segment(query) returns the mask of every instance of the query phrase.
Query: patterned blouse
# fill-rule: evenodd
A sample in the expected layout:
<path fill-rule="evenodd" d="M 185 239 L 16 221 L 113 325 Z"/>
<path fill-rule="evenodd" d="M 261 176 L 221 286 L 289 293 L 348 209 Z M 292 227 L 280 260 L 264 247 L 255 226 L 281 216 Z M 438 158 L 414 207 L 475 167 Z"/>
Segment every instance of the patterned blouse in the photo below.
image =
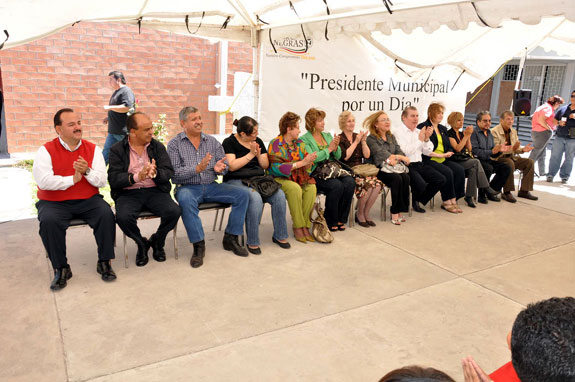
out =
<path fill-rule="evenodd" d="M 269 174 L 275 177 L 285 177 L 299 184 L 315 183 L 314 179 L 309 176 L 310 169 L 298 168 L 292 171 L 293 163 L 304 159 L 307 155 L 305 148 L 305 143 L 299 138 L 295 140 L 290 144 L 285 141 L 283 135 L 280 135 L 270 141 L 268 148 L 268 154 L 270 161 L 270 166 L 268 170 Z"/>

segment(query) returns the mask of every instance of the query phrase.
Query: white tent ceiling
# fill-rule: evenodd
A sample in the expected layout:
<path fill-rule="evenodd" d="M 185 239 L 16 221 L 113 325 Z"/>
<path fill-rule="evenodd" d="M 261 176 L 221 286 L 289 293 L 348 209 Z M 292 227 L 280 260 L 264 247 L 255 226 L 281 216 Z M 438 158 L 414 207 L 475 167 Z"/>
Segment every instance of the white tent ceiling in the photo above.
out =
<path fill-rule="evenodd" d="M 322 38 L 335 39 L 340 33 L 361 35 L 372 47 L 397 60 L 404 70 L 417 77 L 440 65 L 449 65 L 480 82 L 488 78 L 501 63 L 539 45 L 575 59 L 575 0 L 557 0 L 551 4 L 538 0 L 323 0 L 210 0 L 106 0 L 90 1 L 68 0 L 0 0 L 0 43 L 3 30 L 9 34 L 4 49 L 22 44 L 50 35 L 81 21 L 120 22 L 132 24 L 136 34 L 138 26 L 201 37 L 243 41 L 256 46 L 261 39 L 273 39 L 274 31 L 284 26 L 298 26 L 315 39 Z"/>

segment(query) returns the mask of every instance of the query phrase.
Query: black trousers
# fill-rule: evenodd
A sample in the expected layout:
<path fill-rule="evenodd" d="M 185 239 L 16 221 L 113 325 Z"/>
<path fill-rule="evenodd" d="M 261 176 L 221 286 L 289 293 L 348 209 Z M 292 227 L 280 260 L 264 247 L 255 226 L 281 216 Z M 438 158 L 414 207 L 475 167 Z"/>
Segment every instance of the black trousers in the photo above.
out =
<path fill-rule="evenodd" d="M 318 192 L 324 193 L 326 197 L 324 216 L 329 227 L 337 226 L 337 222 L 345 223 L 348 218 L 355 189 L 355 180 L 350 176 L 346 176 L 340 178 L 324 180 L 316 179 L 316 184 Z"/>
<path fill-rule="evenodd" d="M 442 200 L 444 201 L 455 198 L 455 199 L 459 199 L 465 195 L 465 169 L 460 165 L 455 162 L 447 160 L 442 163 L 438 163 L 429 159 L 425 164 L 431 167 L 440 173 L 445 177 L 446 181 L 440 189 Z"/>
<path fill-rule="evenodd" d="M 423 204 L 427 204 L 442 187 L 446 183 L 446 178 L 432 167 L 427 165 L 422 162 L 411 162 L 409 166 L 410 171 L 409 175 L 413 200 L 417 201 Z"/>
<path fill-rule="evenodd" d="M 98 193 L 89 199 L 61 201 L 57 202 L 41 200 L 36 204 L 38 211 L 39 233 L 54 269 L 61 268 L 67 265 L 66 246 L 66 232 L 71 219 L 84 219 L 93 230 L 98 248 L 98 259 L 101 261 L 115 259 L 114 246 L 116 229 L 114 214 L 109 206 Z"/>
<path fill-rule="evenodd" d="M 122 191 L 116 202 L 116 220 L 119 226 L 126 235 L 132 239 L 139 245 L 143 245 L 143 238 L 137 225 L 137 220 L 138 214 L 142 211 L 149 211 L 161 218 L 159 226 L 156 233 L 157 244 L 163 248 L 167 234 L 176 226 L 181 214 L 181 210 L 179 206 L 171 197 L 169 193 L 163 192 L 154 186 L 153 188 L 147 188 Z"/>
<path fill-rule="evenodd" d="M 377 178 L 383 182 L 391 191 L 392 204 L 390 210 L 391 214 L 397 214 L 403 212 L 408 212 L 409 208 L 409 193 L 410 177 L 408 173 L 403 173 L 399 174 L 393 173 L 386 173 L 382 171 L 379 171 Z"/>
<path fill-rule="evenodd" d="M 488 180 L 489 180 L 494 172 L 496 174 L 490 182 L 490 185 L 493 190 L 499 192 L 505 184 L 512 171 L 512 169 L 509 165 L 504 162 L 495 161 L 491 160 L 480 160 L 484 170 L 486 176 Z"/>

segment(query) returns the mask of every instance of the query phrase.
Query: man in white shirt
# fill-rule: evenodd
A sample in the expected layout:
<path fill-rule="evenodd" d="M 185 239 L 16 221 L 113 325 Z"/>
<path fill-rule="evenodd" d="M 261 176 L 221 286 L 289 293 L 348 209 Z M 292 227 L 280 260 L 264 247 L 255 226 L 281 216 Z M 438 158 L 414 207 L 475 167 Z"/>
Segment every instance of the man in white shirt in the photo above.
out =
<path fill-rule="evenodd" d="M 401 116 L 402 122 L 401 126 L 392 128 L 392 132 L 395 136 L 398 143 L 404 153 L 410 160 L 409 168 L 410 172 L 410 183 L 412 195 L 412 206 L 414 211 L 422 213 L 426 212 L 419 204 L 427 204 L 441 188 L 446 181 L 445 177 L 440 173 L 431 167 L 422 162 L 422 155 L 429 155 L 433 150 L 433 144 L 429 139 L 433 131 L 432 127 L 419 130 L 417 128 L 419 117 L 417 109 L 412 106 L 408 106 L 403 111 Z"/>
<path fill-rule="evenodd" d="M 101 149 L 93 143 L 82 139 L 82 128 L 80 119 L 72 109 L 66 108 L 58 111 L 54 117 L 54 124 L 58 137 L 39 148 L 32 171 L 38 187 L 38 217 L 40 224 L 40 235 L 54 269 L 54 277 L 50 289 L 57 290 L 66 287 L 68 279 L 73 276 L 66 255 L 66 232 L 71 219 L 84 219 L 93 228 L 98 248 L 98 258 L 97 271 L 104 281 L 111 281 L 117 278 L 109 262 L 115 258 L 114 247 L 116 229 L 114 215 L 110 207 L 103 199 L 98 189 L 106 185 L 106 168 Z"/>

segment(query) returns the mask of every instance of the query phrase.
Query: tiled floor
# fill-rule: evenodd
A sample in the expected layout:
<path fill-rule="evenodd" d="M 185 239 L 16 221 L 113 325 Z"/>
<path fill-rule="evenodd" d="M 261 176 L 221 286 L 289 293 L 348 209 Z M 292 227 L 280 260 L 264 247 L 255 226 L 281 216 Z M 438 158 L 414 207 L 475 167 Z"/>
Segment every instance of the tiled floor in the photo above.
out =
<path fill-rule="evenodd" d="M 333 245 L 301 244 L 292 239 L 292 250 L 283 250 L 271 242 L 271 219 L 267 208 L 262 224 L 263 255 L 239 258 L 221 249 L 222 232 L 208 232 L 205 266 L 194 270 L 188 265 L 192 250 L 180 221 L 178 241 L 181 259 L 174 260 L 172 247 L 167 244 L 168 260 L 164 263 L 151 262 L 141 269 L 133 265 L 135 246 L 130 243 L 130 268 L 124 268 L 122 259 L 113 263 L 119 279 L 106 285 L 95 272 L 96 248 L 90 229 L 83 227 L 68 230 L 69 259 L 74 275 L 67 288 L 56 293 L 50 292 L 51 268 L 37 234 L 37 220 L 29 219 L 0 224 L 0 288 L 1 294 L 0 381 L 285 381 L 374 381 L 393 368 L 410 364 L 423 364 L 442 369 L 461 381 L 460 358 L 472 354 L 488 372 L 509 360 L 505 339 L 517 313 L 528 303 L 553 296 L 575 295 L 575 187 L 538 181 L 535 189 L 540 202 L 520 200 L 515 206 L 505 202 L 480 205 L 473 210 L 465 206 L 463 215 L 452 215 L 440 210 L 414 215 L 401 228 L 379 220 L 376 228 L 355 227 L 337 234 Z M 141 222 L 143 232 L 149 234 L 156 228 L 157 220 Z M 206 230 L 211 228 L 212 214 L 203 212 Z"/>

